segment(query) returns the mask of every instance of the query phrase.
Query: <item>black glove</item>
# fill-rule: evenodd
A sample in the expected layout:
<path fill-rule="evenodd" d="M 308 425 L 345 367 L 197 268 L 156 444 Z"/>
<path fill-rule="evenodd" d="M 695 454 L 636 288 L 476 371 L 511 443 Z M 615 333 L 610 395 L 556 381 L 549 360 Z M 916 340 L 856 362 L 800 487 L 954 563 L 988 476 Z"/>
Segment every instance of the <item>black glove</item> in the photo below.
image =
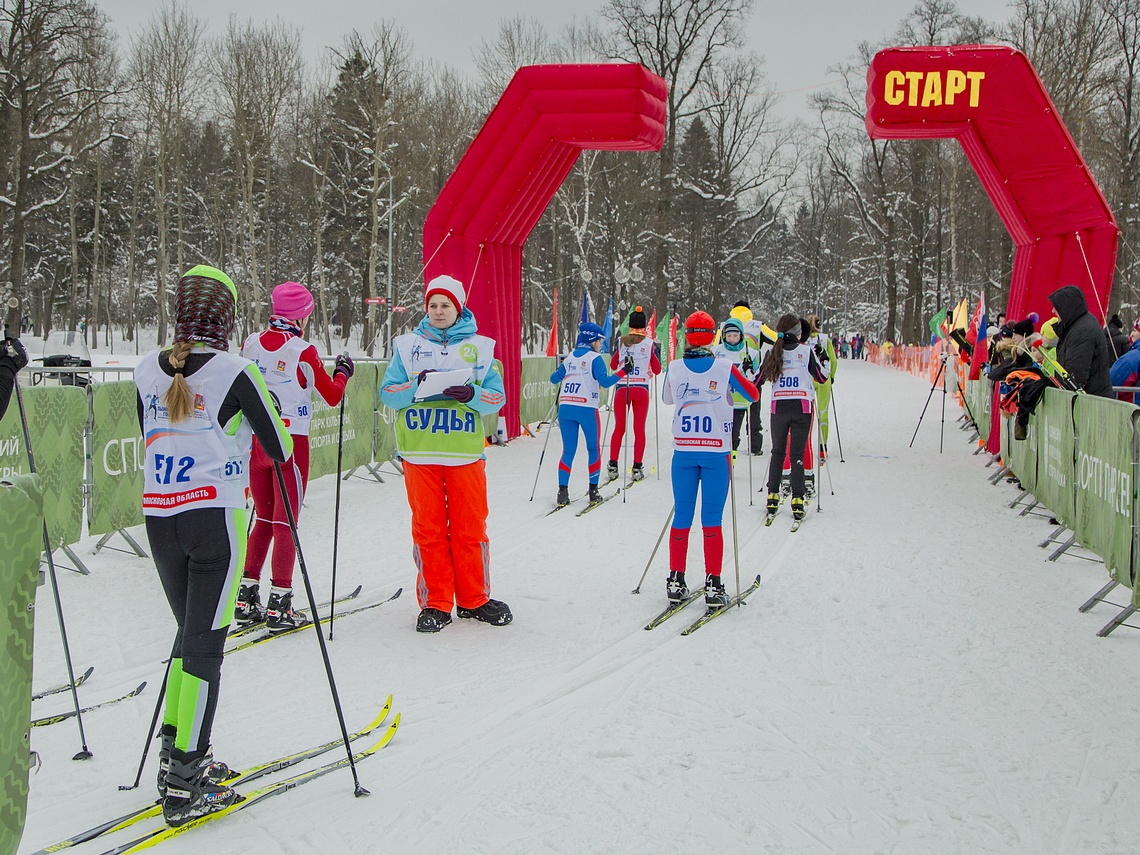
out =
<path fill-rule="evenodd" d="M 632 355 L 626 355 L 623 365 L 623 369 L 626 376 L 632 375 L 635 369 L 634 360 Z"/>
<path fill-rule="evenodd" d="M 468 403 L 474 398 L 475 391 L 473 387 L 469 385 L 450 386 L 443 390 L 442 394 L 447 397 L 462 403 Z"/>
<path fill-rule="evenodd" d="M 754 363 L 752 359 L 750 354 L 746 354 L 742 362 L 741 366 L 744 371 L 749 372 L 753 371 L 754 367 Z"/>
<path fill-rule="evenodd" d="M 352 358 L 345 352 L 336 357 L 335 362 L 334 375 L 340 373 L 345 375 L 346 380 L 350 379 L 353 375 L 355 370 Z"/>
<path fill-rule="evenodd" d="M 421 384 L 429 373 L 435 373 L 435 369 L 423 369 L 417 376 L 417 382 Z"/>
<path fill-rule="evenodd" d="M 3 340 L 0 350 L 0 358 L 6 357 L 9 362 L 14 366 L 13 371 L 17 372 L 23 368 L 28 364 L 28 357 L 25 349 L 19 339 L 11 338 Z"/>

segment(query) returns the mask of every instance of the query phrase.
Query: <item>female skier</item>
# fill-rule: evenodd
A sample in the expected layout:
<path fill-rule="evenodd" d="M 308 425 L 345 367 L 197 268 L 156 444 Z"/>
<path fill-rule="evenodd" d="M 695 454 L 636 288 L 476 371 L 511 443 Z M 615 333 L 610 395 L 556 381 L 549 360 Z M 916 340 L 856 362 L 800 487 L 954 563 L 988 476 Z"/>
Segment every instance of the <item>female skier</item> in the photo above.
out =
<path fill-rule="evenodd" d="M 730 446 L 733 417 L 732 394 L 738 394 L 752 402 L 759 397 L 758 389 L 731 361 L 714 357 L 710 349 L 716 332 L 716 325 L 711 316 L 701 310 L 690 315 L 685 322 L 686 349 L 682 359 L 670 363 L 663 390 L 663 402 L 674 405 L 672 483 L 675 510 L 670 534 L 669 573 L 666 596 L 673 603 L 688 597 L 685 575 L 689 534 L 695 513 L 697 490 L 701 493 L 701 521 L 704 535 L 705 579 L 705 602 L 709 609 L 722 608 L 728 603 L 720 572 L 723 560 L 722 516 L 731 476 Z"/>
<path fill-rule="evenodd" d="M 818 315 L 809 315 L 805 318 L 809 326 L 808 336 L 805 343 L 812 347 L 819 362 L 827 377 L 826 382 L 814 384 L 818 411 L 819 431 L 819 451 L 821 464 L 826 458 L 826 452 L 829 430 L 829 405 L 832 388 L 838 365 L 834 346 L 831 337 L 821 332 L 821 323 Z"/>
<path fill-rule="evenodd" d="M 622 370 L 610 375 L 599 352 L 605 337 L 602 328 L 595 324 L 587 322 L 580 325 L 574 350 L 551 375 L 550 383 L 561 384 L 559 396 L 558 417 L 563 446 L 558 472 L 559 484 L 556 506 L 563 507 L 570 503 L 568 487 L 572 464 L 577 450 L 579 427 L 585 437 L 588 459 L 588 502 L 594 505 L 602 501 L 598 485 L 600 474 L 600 419 L 598 410 L 601 388 L 609 388 L 634 370 L 633 355 L 627 354 Z"/>
<path fill-rule="evenodd" d="M 647 318 L 640 305 L 630 314 L 628 334 L 622 337 L 611 359 L 610 368 L 615 370 L 624 365 L 628 356 L 632 360 L 633 368 L 615 391 L 613 405 L 614 425 L 607 468 L 607 479 L 613 480 L 619 477 L 618 459 L 624 437 L 627 406 L 633 410 L 634 458 L 631 475 L 633 482 L 644 479 L 643 458 L 646 442 L 645 428 L 649 406 L 649 379 L 662 371 L 656 342 L 647 338 Z"/>
<path fill-rule="evenodd" d="M 168 676 L 160 758 L 159 788 L 165 820 L 176 826 L 230 805 L 237 793 L 218 782 L 229 774 L 223 764 L 213 764 L 210 737 L 218 698 L 224 642 L 232 619 L 247 531 L 245 502 L 252 434 L 256 435 L 263 451 L 272 461 L 285 461 L 292 452 L 292 440 L 275 409 L 260 372 L 250 361 L 226 352 L 234 326 L 237 292 L 229 277 L 215 268 L 197 265 L 180 278 L 175 293 L 175 341 L 172 348 L 149 353 L 135 370 L 140 422 L 145 440 L 143 512 L 157 572 L 178 627 Z"/>
<path fill-rule="evenodd" d="M 255 363 L 281 407 L 283 420 L 293 440 L 293 454 L 282 466 L 289 505 L 297 522 L 307 485 L 309 469 L 309 429 L 314 389 L 330 407 L 339 404 L 355 366 L 346 353 L 336 357 L 333 378 L 326 373 L 316 348 L 302 337 L 315 303 L 310 291 L 298 283 L 288 282 L 276 286 L 272 293 L 272 313 L 267 330 L 252 334 L 242 346 L 241 355 Z M 250 463 L 250 487 L 254 502 L 255 520 L 248 544 L 242 580 L 234 616 L 240 625 L 265 620 L 271 633 L 301 627 L 309 619 L 292 608 L 292 581 L 295 559 L 295 549 L 280 486 L 271 461 L 255 438 Z M 262 567 L 272 544 L 272 588 L 265 608 L 260 604 L 259 587 Z"/>
<path fill-rule="evenodd" d="M 810 432 L 815 395 L 813 383 L 823 383 L 827 378 L 809 345 L 800 343 L 799 334 L 806 332 L 796 314 L 784 314 L 776 324 L 777 342 L 765 358 L 761 368 L 762 380 L 773 384 L 771 430 L 773 449 L 769 471 L 767 505 L 768 523 L 778 510 L 780 484 L 786 453 L 790 458 L 791 502 L 794 520 L 801 521 L 804 517 L 805 465 L 804 457 Z"/>
<path fill-rule="evenodd" d="M 737 318 L 731 317 L 721 325 L 720 343 L 714 346 L 712 352 L 715 357 L 726 359 L 739 368 L 744 376 L 755 384 L 758 377 L 760 361 L 759 351 L 753 341 L 748 341 L 745 334 L 743 322 Z M 735 462 L 740 439 L 741 426 L 752 405 L 742 394 L 734 393 L 732 397 L 733 419 L 731 439 L 732 458 Z"/>
<path fill-rule="evenodd" d="M 398 411 L 396 437 L 412 514 L 413 557 L 418 570 L 417 595 L 421 611 L 415 628 L 420 632 L 438 632 L 450 623 L 453 604 L 458 618 L 473 618 L 499 627 L 511 623 L 512 614 L 507 604 L 490 598 L 489 544 L 486 528 L 488 510 L 482 415 L 497 413 L 505 401 L 503 380 L 494 363 L 494 340 L 477 334 L 476 318 L 465 306 L 465 286 L 451 276 L 441 275 L 428 282 L 425 289 L 426 315 L 415 331 L 394 339 L 394 353 L 381 383 L 380 396 L 384 404 Z M 418 395 L 418 388 L 430 374 L 441 371 L 465 374 L 438 394 Z"/>

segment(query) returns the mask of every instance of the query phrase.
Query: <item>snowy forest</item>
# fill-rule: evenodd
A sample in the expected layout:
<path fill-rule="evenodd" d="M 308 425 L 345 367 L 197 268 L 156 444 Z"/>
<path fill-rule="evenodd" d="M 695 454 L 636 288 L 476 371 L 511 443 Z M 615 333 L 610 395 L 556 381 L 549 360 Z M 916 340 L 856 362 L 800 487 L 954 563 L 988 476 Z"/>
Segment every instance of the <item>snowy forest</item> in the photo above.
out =
<path fill-rule="evenodd" d="M 1140 0 L 1014 0 L 997 21 L 963 16 L 951 0 L 923 0 L 877 44 L 856 44 L 831 67 L 833 85 L 813 92 L 811 121 L 781 119 L 763 60 L 745 42 L 742 25 L 754 11 L 752 0 L 607 0 L 598 13 L 553 33 L 531 18 L 508 19 L 474 49 L 475 76 L 422 60 L 398 21 L 362 22 L 314 68 L 303 60 L 300 32 L 279 20 L 230 20 L 223 32 L 210 32 L 185 0 L 167 0 L 137 32 L 117 33 L 96 3 L 85 0 L 0 0 L 0 170 L 0 298 L 11 288 L 38 336 L 55 329 L 79 329 L 103 347 L 137 350 L 140 328 L 157 328 L 158 341 L 169 341 L 172 285 L 180 271 L 202 261 L 225 269 L 239 287 L 241 336 L 265 321 L 271 287 L 289 278 L 307 283 L 318 297 L 316 339 L 331 352 L 345 347 L 383 356 L 386 311 L 397 334 L 420 320 L 422 222 L 441 188 L 517 66 L 553 62 L 640 62 L 670 86 L 665 144 L 659 153 L 585 152 L 528 241 L 524 255 L 523 343 L 531 351 L 545 347 L 556 286 L 563 344 L 577 320 L 584 288 L 601 314 L 611 297 L 619 313 L 640 302 L 663 313 L 704 308 L 720 318 L 742 297 L 764 319 L 790 309 L 819 312 L 829 330 L 910 343 L 925 339 L 927 321 L 939 308 L 985 290 L 988 304 L 1001 305 L 1011 272 L 1012 243 L 956 141 L 870 141 L 863 124 L 866 67 L 877 49 L 892 45 L 1008 43 L 1027 53 L 1106 195 L 1122 231 L 1111 311 L 1137 312 L 1135 229 L 1140 157 Z"/>

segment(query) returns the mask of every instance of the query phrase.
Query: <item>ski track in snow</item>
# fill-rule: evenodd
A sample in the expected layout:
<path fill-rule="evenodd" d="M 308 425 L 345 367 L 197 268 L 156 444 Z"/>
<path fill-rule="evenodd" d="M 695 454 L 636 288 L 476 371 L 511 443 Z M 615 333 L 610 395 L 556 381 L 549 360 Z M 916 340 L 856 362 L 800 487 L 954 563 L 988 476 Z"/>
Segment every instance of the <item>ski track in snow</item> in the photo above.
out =
<path fill-rule="evenodd" d="M 1107 640 L 1094 637 L 1114 609 L 1102 604 L 1082 616 L 1075 608 L 1104 583 L 1104 566 L 1069 555 L 1050 565 L 1037 545 L 1052 530 L 1043 516 L 1008 508 L 1016 486 L 986 484 L 987 470 L 947 406 L 944 453 L 939 455 L 940 401 L 932 401 L 912 450 L 908 447 L 929 383 L 878 366 L 840 361 L 829 458 L 805 526 L 793 535 L 786 505 L 769 529 L 762 525 L 768 454 L 752 459 L 753 506 L 748 504 L 748 458 L 740 458 L 736 474 L 741 584 L 762 573 L 764 583 L 745 605 L 684 639 L 678 634 L 703 608 L 699 602 L 649 633 L 643 624 L 663 606 L 668 544 L 663 543 L 637 597 L 631 595 L 671 505 L 667 446 L 656 478 L 582 519 L 565 512 L 551 516 L 560 444 L 552 436 L 533 502 L 528 501 L 545 434 L 488 450 L 493 595 L 510 603 L 516 619 L 507 629 L 458 620 L 437 635 L 418 635 L 409 513 L 399 477 L 343 482 L 338 591 L 365 586 L 355 605 L 378 601 L 403 585 L 401 599 L 336 623 L 330 649 L 349 730 L 362 726 L 390 690 L 403 719 L 394 743 L 358 767 L 371 798 L 354 800 L 347 770 L 164 844 L 164 852 L 301 852 L 648 853 L 706 851 L 791 853 L 1132 852 L 1140 833 L 1138 766 L 1129 737 L 1140 725 L 1140 690 L 1130 678 L 1140 651 L 1140 633 L 1123 627 Z M 134 807 L 153 795 L 154 747 L 138 792 L 115 790 L 133 779 L 172 637 L 172 621 L 149 562 L 111 551 L 91 556 L 92 538 L 76 547 L 93 576 L 59 572 L 76 671 L 97 668 L 79 695 L 89 705 L 149 681 L 142 697 L 84 716 L 92 761 L 70 761 L 79 744 L 74 721 L 32 732 L 44 764 L 32 780 L 24 853 Z M 309 631 L 227 657 L 214 736 L 216 756 L 238 767 L 333 738 L 338 731 L 317 646 Z M 301 539 L 318 601 L 329 596 L 334 481 L 311 483 L 301 518 Z M 35 685 L 57 684 L 65 675 L 50 590 L 41 588 L 36 636 Z M 726 503 L 724 582 L 735 594 L 730 503 Z M 689 579 L 699 580 L 703 567 L 699 522 L 690 539 Z M 70 708 L 68 694 L 35 702 L 37 717 Z M 98 852 L 142 832 L 140 826 L 75 851 Z M 585 492 L 583 457 L 572 476 L 571 495 Z M 645 464 L 657 465 L 652 425 Z M 660 406 L 663 442 L 672 408 Z"/>

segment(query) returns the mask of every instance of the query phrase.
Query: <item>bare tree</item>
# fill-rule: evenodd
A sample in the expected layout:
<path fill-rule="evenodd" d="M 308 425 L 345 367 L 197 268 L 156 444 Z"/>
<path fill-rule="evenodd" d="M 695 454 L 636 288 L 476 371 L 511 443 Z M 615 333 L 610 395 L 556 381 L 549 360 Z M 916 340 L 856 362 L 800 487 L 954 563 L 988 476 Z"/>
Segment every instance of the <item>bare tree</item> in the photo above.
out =
<path fill-rule="evenodd" d="M 240 184 L 241 214 L 244 234 L 242 244 L 244 275 L 240 277 L 245 305 L 243 335 L 262 323 L 262 308 L 265 295 L 259 268 L 258 237 L 260 222 L 258 191 L 266 180 L 281 115 L 289 97 L 299 89 L 302 73 L 299 30 L 287 26 L 279 20 L 259 27 L 231 16 L 226 32 L 211 50 L 211 66 L 215 85 L 222 97 L 219 104 L 223 119 L 230 133 Z"/>

